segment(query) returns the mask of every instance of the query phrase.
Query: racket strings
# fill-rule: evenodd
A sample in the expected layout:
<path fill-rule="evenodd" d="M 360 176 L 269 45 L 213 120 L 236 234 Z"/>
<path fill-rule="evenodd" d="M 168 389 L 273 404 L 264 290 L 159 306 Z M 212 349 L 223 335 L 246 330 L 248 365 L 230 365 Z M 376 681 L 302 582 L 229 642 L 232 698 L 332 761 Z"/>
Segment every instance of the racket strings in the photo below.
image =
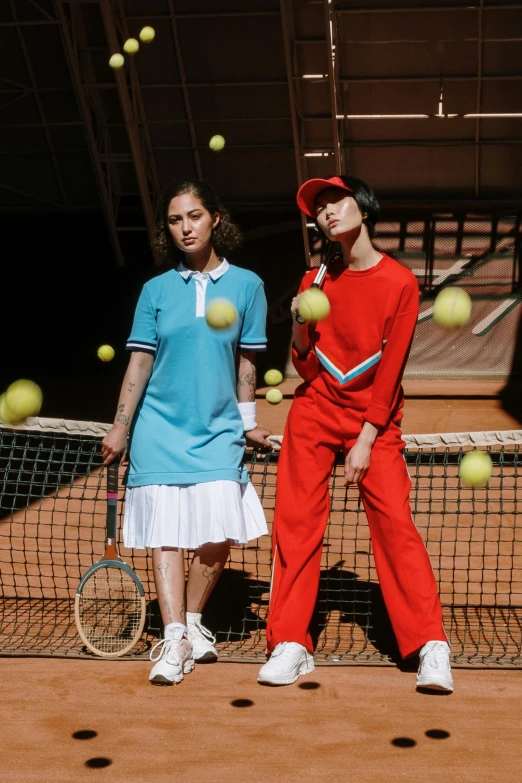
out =
<path fill-rule="evenodd" d="M 138 586 L 132 577 L 124 570 L 110 566 L 97 569 L 85 582 L 78 604 L 79 618 L 84 635 L 91 645 L 102 653 L 115 653 L 128 647 L 129 642 L 141 633 L 142 601 Z"/>

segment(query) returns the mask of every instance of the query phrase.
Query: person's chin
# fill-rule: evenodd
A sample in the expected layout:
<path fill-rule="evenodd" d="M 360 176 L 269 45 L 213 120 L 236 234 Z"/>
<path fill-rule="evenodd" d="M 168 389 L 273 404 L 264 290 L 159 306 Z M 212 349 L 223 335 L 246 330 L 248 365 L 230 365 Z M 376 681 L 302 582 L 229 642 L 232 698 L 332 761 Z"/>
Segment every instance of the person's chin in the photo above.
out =
<path fill-rule="evenodd" d="M 330 230 L 327 235 L 329 239 L 333 242 L 339 242 L 342 238 L 344 236 L 356 234 L 360 233 L 360 225 L 344 225 L 338 224 Z"/>

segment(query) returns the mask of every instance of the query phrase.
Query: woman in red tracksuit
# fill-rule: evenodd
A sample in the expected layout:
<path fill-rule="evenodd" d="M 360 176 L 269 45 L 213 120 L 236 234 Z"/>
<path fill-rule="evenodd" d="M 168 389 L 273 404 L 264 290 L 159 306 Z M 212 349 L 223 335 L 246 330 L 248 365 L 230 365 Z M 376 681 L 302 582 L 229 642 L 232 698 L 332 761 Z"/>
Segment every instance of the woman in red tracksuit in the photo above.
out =
<path fill-rule="evenodd" d="M 322 287 L 332 307 L 328 317 L 313 325 L 300 325 L 296 319 L 299 297 L 293 300 L 293 363 L 305 382 L 297 389 L 286 427 L 279 461 L 274 524 L 272 589 L 267 630 L 269 660 L 261 669 L 257 680 L 264 684 L 282 685 L 294 682 L 301 674 L 313 671 L 313 648 L 309 628 L 318 591 L 323 537 L 329 514 L 329 480 L 337 451 L 344 450 L 346 483 L 358 485 L 369 523 L 376 566 L 384 599 L 403 658 L 420 653 L 417 687 L 453 691 L 447 640 L 436 583 L 427 552 L 413 522 L 409 502 L 410 480 L 404 458 L 400 426 L 403 402 L 402 378 L 417 321 L 419 294 L 416 279 L 409 270 L 374 248 L 371 241 L 379 207 L 372 190 L 361 180 L 345 176 L 306 181 L 297 194 L 299 209 L 315 219 L 328 241 L 339 243 L 343 256 L 331 265 Z M 315 273 L 305 275 L 299 293 L 311 287 Z"/>

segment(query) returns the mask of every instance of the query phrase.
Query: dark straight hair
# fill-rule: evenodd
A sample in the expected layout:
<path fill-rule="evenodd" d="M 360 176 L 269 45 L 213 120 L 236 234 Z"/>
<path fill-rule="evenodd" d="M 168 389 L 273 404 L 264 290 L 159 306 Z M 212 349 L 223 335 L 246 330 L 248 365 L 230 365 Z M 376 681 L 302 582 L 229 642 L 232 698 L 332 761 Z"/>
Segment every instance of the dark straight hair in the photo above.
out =
<path fill-rule="evenodd" d="M 349 176 L 341 175 L 339 177 L 348 188 L 352 191 L 353 197 L 356 202 L 363 216 L 363 223 L 366 225 L 370 239 L 374 239 L 376 235 L 376 231 L 375 226 L 379 219 L 380 209 L 377 199 L 371 188 L 363 181 L 355 177 Z M 323 261 L 326 257 L 332 258 L 337 255 L 342 256 L 342 251 L 339 243 L 333 243 L 329 240 L 321 229 L 317 225 L 322 243 L 319 252 Z M 334 249 L 331 244 L 336 246 Z"/>
<path fill-rule="evenodd" d="M 212 232 L 212 244 L 217 255 L 221 257 L 231 253 L 242 245 L 242 237 L 240 229 L 232 220 L 228 211 L 219 200 L 211 185 L 205 181 L 197 180 L 184 180 L 180 179 L 172 182 L 165 190 L 162 196 L 160 217 L 157 224 L 156 235 L 153 242 L 157 255 L 166 263 L 177 265 L 184 257 L 184 253 L 174 243 L 168 227 L 168 210 L 171 200 L 177 196 L 189 193 L 193 195 L 212 216 L 219 212 L 220 221 Z"/>

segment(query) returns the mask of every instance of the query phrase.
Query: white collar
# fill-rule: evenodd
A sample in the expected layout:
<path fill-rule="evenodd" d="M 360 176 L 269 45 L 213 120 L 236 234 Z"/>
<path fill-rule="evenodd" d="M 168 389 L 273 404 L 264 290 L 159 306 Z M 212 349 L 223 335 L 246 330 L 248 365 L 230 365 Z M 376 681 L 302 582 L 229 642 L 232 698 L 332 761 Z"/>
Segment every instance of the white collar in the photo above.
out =
<path fill-rule="evenodd" d="M 207 273 L 199 273 L 189 269 L 181 262 L 176 269 L 182 277 L 187 281 L 194 275 L 203 274 L 207 274 L 214 282 L 226 273 L 230 266 L 227 260 L 223 259 L 220 265 Z"/>

